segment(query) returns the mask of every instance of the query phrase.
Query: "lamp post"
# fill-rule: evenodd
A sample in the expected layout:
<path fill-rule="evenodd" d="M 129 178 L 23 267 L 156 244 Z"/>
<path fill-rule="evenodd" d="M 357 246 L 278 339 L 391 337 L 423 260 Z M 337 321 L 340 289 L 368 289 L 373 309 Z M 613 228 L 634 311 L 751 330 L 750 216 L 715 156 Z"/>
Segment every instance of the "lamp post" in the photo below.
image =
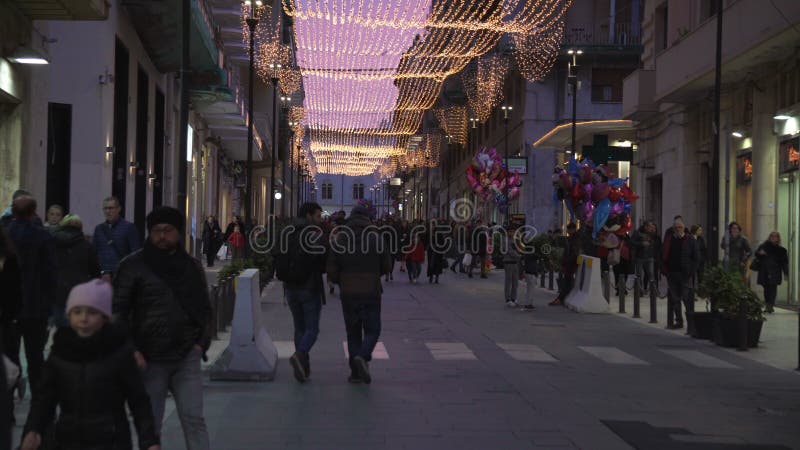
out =
<path fill-rule="evenodd" d="M 576 49 L 570 49 L 567 53 L 572 56 L 572 62 L 568 64 L 568 84 L 572 89 L 572 118 L 571 141 L 571 150 L 568 150 L 567 153 L 573 153 L 577 156 L 576 141 L 576 117 L 578 81 L 577 78 L 578 69 L 577 60 L 577 56 L 583 54 L 582 50 Z"/>
<path fill-rule="evenodd" d="M 262 7 L 262 0 L 256 0 L 254 5 L 252 0 L 245 0 L 244 4 L 249 7 L 249 16 L 245 19 L 249 30 L 249 55 L 248 106 L 248 124 L 247 147 L 245 198 L 245 224 L 252 220 L 252 180 L 253 158 L 253 130 L 254 122 L 253 118 L 255 70 L 254 69 L 254 46 L 255 30 L 258 23 L 258 19 L 256 13 L 256 8 Z"/>
<path fill-rule="evenodd" d="M 272 107 L 273 115 L 272 140 L 271 171 L 271 178 L 270 182 L 271 186 L 270 192 L 274 194 L 276 189 L 275 171 L 277 159 L 278 143 L 278 117 L 279 113 L 277 105 L 278 95 L 278 72 L 282 66 L 280 63 L 273 62 L 268 65 L 273 88 L 273 103 Z M 270 195 L 270 214 L 275 216 L 275 195 Z"/>
<path fill-rule="evenodd" d="M 509 152 L 508 139 L 508 135 L 509 113 L 513 108 L 512 106 L 507 106 L 505 105 L 500 108 L 503 112 L 504 130 L 505 162 L 506 170 L 508 173 Z M 505 226 L 508 227 L 509 225 L 509 219 L 510 201 L 508 198 L 509 188 L 507 180 L 504 190 L 504 194 L 506 199 L 505 220 Z"/>

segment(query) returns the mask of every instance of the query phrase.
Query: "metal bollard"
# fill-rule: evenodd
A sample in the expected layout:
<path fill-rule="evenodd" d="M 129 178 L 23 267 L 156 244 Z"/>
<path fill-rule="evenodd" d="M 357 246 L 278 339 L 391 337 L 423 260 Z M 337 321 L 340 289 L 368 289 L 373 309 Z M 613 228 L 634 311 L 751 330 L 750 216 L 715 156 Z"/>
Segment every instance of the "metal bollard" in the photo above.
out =
<path fill-rule="evenodd" d="M 604 298 L 608 303 L 610 300 L 610 277 L 608 271 L 601 271 L 601 279 Z"/>
<path fill-rule="evenodd" d="M 548 289 L 552 291 L 554 290 L 554 271 L 550 269 L 549 274 Z"/>
<path fill-rule="evenodd" d="M 625 275 L 621 273 L 617 278 L 617 288 L 619 300 L 619 313 L 625 313 L 626 311 L 625 304 L 626 300 L 625 295 L 626 297 L 626 288 Z"/>
<path fill-rule="evenodd" d="M 540 287 L 544 288 L 545 286 L 545 275 L 543 272 L 540 276 Z"/>
<path fill-rule="evenodd" d="M 739 341 L 738 351 L 748 351 L 748 329 L 746 305 L 746 301 L 743 296 L 740 300 L 738 316 L 738 321 L 739 327 L 738 331 L 739 337 L 738 341 Z"/>
<path fill-rule="evenodd" d="M 657 296 L 656 287 L 654 281 L 650 281 L 649 285 L 650 305 L 650 318 L 649 323 L 657 323 Z"/>
<path fill-rule="evenodd" d="M 635 282 L 634 286 L 633 299 L 633 318 L 640 318 L 640 311 L 641 289 L 641 285 L 638 276 L 634 276 Z"/>
<path fill-rule="evenodd" d="M 213 324 L 212 337 L 213 341 L 218 339 L 218 328 L 220 311 L 219 296 L 219 286 L 215 284 L 211 286 L 210 296 L 212 304 Z"/>

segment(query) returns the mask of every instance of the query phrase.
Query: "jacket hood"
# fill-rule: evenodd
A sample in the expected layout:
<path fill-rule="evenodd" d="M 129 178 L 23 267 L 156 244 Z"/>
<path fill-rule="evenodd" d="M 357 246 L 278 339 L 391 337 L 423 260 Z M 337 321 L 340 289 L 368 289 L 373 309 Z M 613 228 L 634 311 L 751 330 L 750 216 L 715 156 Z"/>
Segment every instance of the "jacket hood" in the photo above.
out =
<path fill-rule="evenodd" d="M 86 240 L 81 230 L 74 227 L 62 227 L 60 226 L 53 229 L 51 232 L 57 246 L 62 247 L 69 247 Z"/>
<path fill-rule="evenodd" d="M 362 213 L 357 210 L 361 207 L 355 207 L 350 217 L 346 223 L 346 225 L 352 228 L 364 228 L 368 227 L 373 224 L 368 215 Z"/>
<path fill-rule="evenodd" d="M 58 329 L 53 338 L 52 353 L 62 359 L 74 362 L 88 362 L 105 357 L 115 352 L 126 344 L 127 336 L 119 325 L 107 324 L 95 334 L 86 338 L 80 337 L 71 327 L 62 327 Z"/>

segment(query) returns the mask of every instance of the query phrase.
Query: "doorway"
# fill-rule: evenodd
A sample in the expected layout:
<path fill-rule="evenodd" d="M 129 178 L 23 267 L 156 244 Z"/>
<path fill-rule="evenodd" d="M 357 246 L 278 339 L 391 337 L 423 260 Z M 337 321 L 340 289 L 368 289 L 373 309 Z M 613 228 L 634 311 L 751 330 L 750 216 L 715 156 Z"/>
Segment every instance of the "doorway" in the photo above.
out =
<path fill-rule="evenodd" d="M 777 206 L 778 230 L 781 234 L 782 244 L 788 251 L 789 257 L 789 276 L 778 288 L 777 302 L 798 305 L 798 288 L 800 265 L 800 243 L 798 239 L 800 206 L 800 172 L 795 171 L 780 175 L 778 186 L 778 202 Z"/>
<path fill-rule="evenodd" d="M 165 98 L 162 90 L 156 89 L 155 96 L 155 112 L 154 135 L 154 152 L 152 189 L 153 193 L 153 208 L 163 205 L 163 193 L 164 163 L 165 125 Z"/>
<path fill-rule="evenodd" d="M 72 104 L 48 103 L 48 129 L 46 177 L 46 187 L 45 208 L 49 208 L 50 205 L 57 204 L 63 207 L 65 211 L 69 211 L 71 144 L 71 132 Z"/>
<path fill-rule="evenodd" d="M 134 200 L 134 221 L 139 234 L 140 242 L 144 240 L 145 232 L 145 222 L 147 210 L 147 178 L 148 126 L 149 86 L 149 77 L 140 65 L 137 75 L 137 100 L 136 123 L 136 142 L 134 176 L 135 195 Z"/>
<path fill-rule="evenodd" d="M 658 227 L 660 232 L 661 231 L 666 228 L 662 222 L 662 206 L 663 184 L 663 179 L 661 174 L 647 178 L 646 197 L 646 218 L 653 221 Z"/>
<path fill-rule="evenodd" d="M 129 72 L 129 52 L 122 42 L 117 38 L 115 50 L 114 114 L 114 131 L 113 146 L 114 150 L 112 168 L 112 194 L 119 200 L 124 215 L 125 207 L 127 162 L 128 114 Z"/>

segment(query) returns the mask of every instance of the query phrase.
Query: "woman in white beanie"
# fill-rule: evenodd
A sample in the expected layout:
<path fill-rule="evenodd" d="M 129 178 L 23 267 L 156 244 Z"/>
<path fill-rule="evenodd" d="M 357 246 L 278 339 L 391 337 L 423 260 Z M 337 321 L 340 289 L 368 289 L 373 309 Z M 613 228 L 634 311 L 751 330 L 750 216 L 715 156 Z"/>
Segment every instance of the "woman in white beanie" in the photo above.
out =
<path fill-rule="evenodd" d="M 133 348 L 124 332 L 110 323 L 112 290 L 109 284 L 100 280 L 93 280 L 73 287 L 67 299 L 66 312 L 70 327 L 59 328 L 54 337 L 52 350 L 44 368 L 41 383 L 34 392 L 30 410 L 23 434 L 22 450 L 36 450 L 42 445 L 42 434 L 54 418 L 57 406 L 60 413 L 55 425 L 55 440 L 61 450 L 132 450 L 130 430 L 125 408 L 126 401 L 135 421 L 140 449 L 161 450 L 155 430 L 151 406 L 133 355 Z"/>

